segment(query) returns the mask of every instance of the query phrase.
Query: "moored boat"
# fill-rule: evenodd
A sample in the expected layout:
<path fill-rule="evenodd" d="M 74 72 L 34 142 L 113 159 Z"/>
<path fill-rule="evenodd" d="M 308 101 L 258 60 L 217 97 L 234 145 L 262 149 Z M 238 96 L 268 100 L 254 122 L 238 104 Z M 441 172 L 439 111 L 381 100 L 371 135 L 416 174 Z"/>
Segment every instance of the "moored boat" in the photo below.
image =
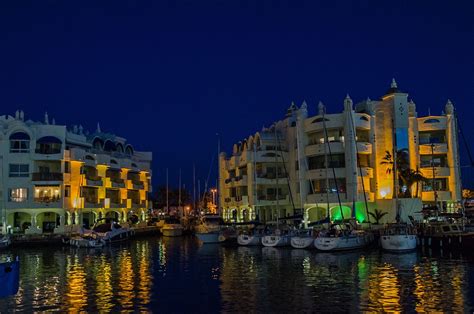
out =
<path fill-rule="evenodd" d="M 301 229 L 303 230 L 298 230 L 294 236 L 292 236 L 290 242 L 292 247 L 297 249 L 312 248 L 315 239 L 313 235 L 313 230 L 311 229 Z"/>
<path fill-rule="evenodd" d="M 386 228 L 382 230 L 380 238 L 380 243 L 383 250 L 393 252 L 405 252 L 415 250 L 417 246 L 417 237 L 416 228 L 407 224 L 408 223 L 399 222 L 398 223 L 388 224 Z"/>
<path fill-rule="evenodd" d="M 240 245 L 245 246 L 258 246 L 262 244 L 261 242 L 263 234 L 263 230 L 261 228 L 257 227 L 251 230 L 247 230 L 238 235 L 237 239 L 237 243 Z"/>
<path fill-rule="evenodd" d="M 9 296 L 14 295 L 18 292 L 19 288 L 19 275 L 20 271 L 19 270 L 20 266 L 18 258 L 14 261 L 8 260 L 5 262 L 0 262 L 0 276 L 1 280 L 0 289 L 0 298 Z"/>
<path fill-rule="evenodd" d="M 87 248 L 99 248 L 103 246 L 104 246 L 105 242 L 99 237 L 94 235 L 88 235 L 86 236 L 80 236 L 74 237 L 69 240 L 69 244 L 73 246 Z"/>
<path fill-rule="evenodd" d="M 422 225 L 419 234 L 421 245 L 432 249 L 455 250 L 461 250 L 466 253 L 472 253 L 474 249 L 474 232 L 466 231 L 461 223 L 457 221 L 444 219 L 444 220 L 431 221 Z"/>
<path fill-rule="evenodd" d="M 225 238 L 221 230 L 221 227 L 223 222 L 221 217 L 217 215 L 207 214 L 201 217 L 198 225 L 195 226 L 195 234 L 199 241 L 204 244 L 209 243 L 220 243 L 225 241 Z"/>
<path fill-rule="evenodd" d="M 91 231 L 84 233 L 84 236 L 89 236 L 93 234 L 97 236 L 106 243 L 111 243 L 116 242 L 125 241 L 129 239 L 134 235 L 134 231 L 127 227 L 123 227 L 116 222 L 108 219 L 102 220 L 104 221 L 99 220 L 94 226 Z"/>
<path fill-rule="evenodd" d="M 318 236 L 314 241 L 314 245 L 318 250 L 325 251 L 340 251 L 358 249 L 368 246 L 372 242 L 374 238 L 372 233 L 362 230 L 358 230 L 346 227 L 338 224 L 339 225 L 332 225 L 329 230 L 321 231 Z"/>
<path fill-rule="evenodd" d="M 286 246 L 290 245 L 290 240 L 291 236 L 285 231 L 279 230 L 281 229 L 276 229 L 274 233 L 275 234 L 267 235 L 263 236 L 261 242 L 263 246 L 268 247 L 277 247 Z"/>
<path fill-rule="evenodd" d="M 163 236 L 172 237 L 182 236 L 183 232 L 183 227 L 180 222 L 181 221 L 177 218 L 172 217 L 166 218 L 163 226 L 161 229 Z"/>
<path fill-rule="evenodd" d="M 0 236 L 0 249 L 6 248 L 10 246 L 11 244 L 11 240 L 9 236 L 7 235 L 3 235 L 5 236 Z"/>

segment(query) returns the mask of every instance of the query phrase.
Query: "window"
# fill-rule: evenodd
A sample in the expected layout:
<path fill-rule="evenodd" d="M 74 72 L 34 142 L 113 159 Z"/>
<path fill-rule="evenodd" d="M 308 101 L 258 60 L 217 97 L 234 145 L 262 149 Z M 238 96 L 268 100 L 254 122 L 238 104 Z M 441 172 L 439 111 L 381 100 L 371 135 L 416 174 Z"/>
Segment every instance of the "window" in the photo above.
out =
<path fill-rule="evenodd" d="M 17 132 L 11 135 L 10 136 L 10 153 L 27 153 L 29 152 L 30 142 L 30 136 L 27 134 L 23 132 Z"/>
<path fill-rule="evenodd" d="M 70 193 L 71 189 L 70 185 L 65 185 L 65 189 L 64 194 L 65 197 L 70 197 Z"/>
<path fill-rule="evenodd" d="M 419 143 L 422 144 L 430 144 L 435 143 L 433 144 L 442 143 L 446 143 L 446 136 L 445 131 L 420 131 L 419 134 Z"/>
<path fill-rule="evenodd" d="M 330 168 L 334 167 L 335 168 L 344 168 L 345 166 L 345 155 L 343 154 L 334 154 L 331 156 L 327 156 L 328 166 Z M 325 167 L 325 157 L 326 156 L 322 155 L 320 156 L 316 156 L 308 157 L 308 164 L 309 170 L 320 169 L 324 169 Z"/>
<path fill-rule="evenodd" d="M 70 173 L 70 163 L 69 161 L 65 161 L 64 166 L 64 173 Z"/>
<path fill-rule="evenodd" d="M 12 202 L 23 202 L 27 200 L 28 189 L 26 188 L 11 188 L 13 189 L 9 189 L 9 201 Z"/>
<path fill-rule="evenodd" d="M 447 187 L 448 186 L 446 178 L 438 178 L 438 179 L 426 181 L 423 185 L 423 191 L 426 192 L 432 192 L 433 190 L 433 182 L 434 184 L 434 190 L 437 191 L 446 191 L 448 190 Z"/>
<path fill-rule="evenodd" d="M 367 154 L 357 154 L 358 160 L 358 167 L 370 167 L 370 156 Z"/>
<path fill-rule="evenodd" d="M 438 167 L 448 167 L 447 156 L 445 155 L 432 155 L 434 156 L 428 155 L 421 155 L 420 158 L 420 164 L 421 168 Z"/>
<path fill-rule="evenodd" d="M 314 193 L 321 194 L 328 192 L 326 193 L 345 193 L 346 191 L 346 179 L 344 178 L 337 178 L 336 182 L 333 178 L 327 179 L 329 180 L 323 179 L 313 180 L 311 185 L 310 183 L 310 192 L 312 187 L 313 189 L 314 187 Z"/>
<path fill-rule="evenodd" d="M 34 195 L 35 202 L 46 203 L 52 202 L 56 202 L 60 200 L 60 186 L 58 185 L 56 186 L 35 186 Z"/>
<path fill-rule="evenodd" d="M 59 139 L 53 136 L 46 136 L 41 138 L 36 141 L 36 148 L 35 152 L 39 154 L 57 154 L 61 152 L 62 145 L 62 141 Z"/>
<path fill-rule="evenodd" d="M 9 177 L 29 177 L 29 165 L 27 164 L 10 164 L 9 167 Z"/>

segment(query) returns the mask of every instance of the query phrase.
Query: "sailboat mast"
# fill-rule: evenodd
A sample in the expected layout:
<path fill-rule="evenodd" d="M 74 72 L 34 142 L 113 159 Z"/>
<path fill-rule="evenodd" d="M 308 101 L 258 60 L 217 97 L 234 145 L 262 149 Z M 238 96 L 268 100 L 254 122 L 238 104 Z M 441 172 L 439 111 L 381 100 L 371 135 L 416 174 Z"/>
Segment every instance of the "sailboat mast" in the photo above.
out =
<path fill-rule="evenodd" d="M 299 128 L 299 118 L 297 115 L 296 120 L 296 144 L 298 163 L 299 174 L 298 178 L 299 182 L 300 198 L 301 209 L 303 212 L 303 221 L 305 230 L 308 226 L 308 221 L 307 216 L 305 213 L 303 196 L 302 179 L 302 171 L 303 171 L 301 163 L 300 145 Z"/>
<path fill-rule="evenodd" d="M 179 187 L 178 191 L 179 195 L 178 200 L 178 211 L 180 210 L 181 206 L 181 167 L 179 170 Z"/>
<path fill-rule="evenodd" d="M 258 215 L 258 220 L 260 220 L 260 215 L 261 214 L 257 213 L 258 200 L 257 185 L 257 177 L 256 160 L 257 156 L 256 151 L 256 143 L 254 140 L 253 147 L 253 159 L 254 179 L 254 211 L 255 217 L 256 219 Z"/>
<path fill-rule="evenodd" d="M 276 198 L 276 202 L 277 228 L 278 230 L 279 222 L 279 182 L 278 178 L 279 178 L 278 172 L 279 168 L 277 156 L 277 154 L 275 154 L 275 164 L 276 184 L 276 193 L 275 191 Z M 274 126 L 275 146 L 275 151 L 277 148 L 276 146 L 278 145 L 277 136 L 276 123 Z"/>
<path fill-rule="evenodd" d="M 169 215 L 169 193 L 168 176 L 168 168 L 166 168 L 166 211 Z"/>
<path fill-rule="evenodd" d="M 398 174 L 397 163 L 398 154 L 397 149 L 397 144 L 395 130 L 394 120 L 392 118 L 392 133 L 393 155 L 393 166 L 394 188 L 394 192 L 396 208 L 396 222 L 399 223 L 401 218 L 401 216 L 399 204 L 398 200 L 399 186 Z"/>
<path fill-rule="evenodd" d="M 334 167 L 332 164 L 332 155 L 331 148 L 328 141 L 328 135 L 325 120 L 325 106 L 323 109 L 323 125 L 325 136 L 325 142 L 326 142 L 328 146 L 329 156 L 330 159 L 333 176 L 333 178 L 335 185 L 337 196 L 340 212 L 342 221 L 343 220 L 344 220 L 342 205 L 339 193 L 339 189 L 337 183 L 337 179 Z M 326 178 L 327 176 L 327 170 L 326 172 Z"/>

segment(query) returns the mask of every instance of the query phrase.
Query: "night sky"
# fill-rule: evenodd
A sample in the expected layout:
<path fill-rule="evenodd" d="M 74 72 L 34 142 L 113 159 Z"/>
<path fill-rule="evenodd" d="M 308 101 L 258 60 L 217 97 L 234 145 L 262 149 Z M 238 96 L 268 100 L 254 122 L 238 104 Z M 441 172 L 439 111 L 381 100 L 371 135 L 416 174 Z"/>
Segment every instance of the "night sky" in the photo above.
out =
<path fill-rule="evenodd" d="M 137 150 L 153 150 L 154 184 L 163 184 L 165 168 L 169 167 L 170 181 L 176 185 L 180 166 L 187 188 L 191 184 L 192 164 L 196 164 L 198 177 L 204 180 L 217 150 L 216 132 L 220 134 L 223 149 L 230 151 L 233 144 L 283 116 L 292 100 L 298 105 L 307 100 L 311 114 L 315 114 L 317 101 L 322 100 L 331 112 L 340 112 L 347 92 L 355 102 L 368 98 L 377 99 L 388 89 L 392 77 L 396 78 L 399 87 L 410 94 L 416 104 L 419 115 L 440 114 L 448 98 L 452 100 L 457 109 L 464 132 L 474 152 L 474 124 L 471 119 L 474 101 L 474 6 L 472 1 L 358 1 L 352 4 L 348 1 L 246 1 L 1 1 L 0 7 L 0 114 L 14 114 L 16 109 L 23 109 L 27 119 L 42 120 L 45 111 L 60 124 L 80 124 L 92 131 L 99 120 L 102 130 L 127 138 Z M 474 186 L 474 170 L 463 167 L 464 184 Z M 462 165 L 470 165 L 462 143 Z M 217 177 L 214 165 L 212 178 Z"/>

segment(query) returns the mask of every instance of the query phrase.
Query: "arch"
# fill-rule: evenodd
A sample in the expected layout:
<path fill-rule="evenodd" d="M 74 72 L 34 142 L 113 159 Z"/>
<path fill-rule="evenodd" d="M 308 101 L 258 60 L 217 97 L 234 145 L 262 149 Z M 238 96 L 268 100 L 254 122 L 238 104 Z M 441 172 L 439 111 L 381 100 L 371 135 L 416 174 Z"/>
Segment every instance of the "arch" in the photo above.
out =
<path fill-rule="evenodd" d="M 116 143 L 116 151 L 120 153 L 124 153 L 124 146 L 120 143 Z"/>
<path fill-rule="evenodd" d="M 428 124 L 435 123 L 439 123 L 440 121 L 439 119 L 429 118 L 431 119 L 427 119 L 423 121 L 423 123 Z"/>
<path fill-rule="evenodd" d="M 361 120 L 365 121 L 369 121 L 369 119 L 365 116 L 361 116 L 360 119 Z"/>
<path fill-rule="evenodd" d="M 61 152 L 62 145 L 62 141 L 58 138 L 53 136 L 46 136 L 39 138 L 36 142 L 36 153 L 45 154 L 57 154 Z"/>
<path fill-rule="evenodd" d="M 86 160 L 90 160 L 95 161 L 95 158 L 91 155 L 85 155 L 84 159 Z"/>
<path fill-rule="evenodd" d="M 311 222 L 316 222 L 322 220 L 327 217 L 327 209 L 322 207 L 313 207 L 308 209 L 308 221 Z"/>
<path fill-rule="evenodd" d="M 92 144 L 93 148 L 100 150 L 103 150 L 104 141 L 100 138 L 98 137 L 96 137 L 92 140 Z"/>
<path fill-rule="evenodd" d="M 126 154 L 131 156 L 132 155 L 134 154 L 134 150 L 132 146 L 129 144 L 127 144 L 125 148 L 125 152 Z"/>
<path fill-rule="evenodd" d="M 30 135 L 27 133 L 22 131 L 19 131 L 12 133 L 9 137 L 10 140 L 30 140 Z"/>
<path fill-rule="evenodd" d="M 104 218 L 114 219 L 112 220 L 119 222 L 120 222 L 120 217 L 121 213 L 120 212 L 116 210 L 111 209 L 105 212 Z"/>
<path fill-rule="evenodd" d="M 112 152 L 116 150 L 116 145 L 113 141 L 109 140 L 106 140 L 103 147 L 103 150 L 108 152 Z"/>
<path fill-rule="evenodd" d="M 137 164 L 135 163 L 131 163 L 132 168 L 138 168 Z"/>
<path fill-rule="evenodd" d="M 46 211 L 44 212 L 38 213 L 36 216 L 36 224 L 38 228 L 42 229 L 43 234 L 44 233 L 53 233 L 55 228 L 60 225 L 60 216 L 58 213 L 50 211 Z"/>
<path fill-rule="evenodd" d="M 111 159 L 110 162 L 112 164 L 113 164 L 117 165 L 118 163 L 115 159 Z"/>
<path fill-rule="evenodd" d="M 332 221 L 341 220 L 342 220 L 341 211 L 339 206 L 335 206 L 335 207 L 330 208 L 331 218 Z M 350 207 L 348 206 L 342 205 L 341 207 L 344 217 L 344 219 L 348 219 L 351 218 L 352 211 Z"/>

